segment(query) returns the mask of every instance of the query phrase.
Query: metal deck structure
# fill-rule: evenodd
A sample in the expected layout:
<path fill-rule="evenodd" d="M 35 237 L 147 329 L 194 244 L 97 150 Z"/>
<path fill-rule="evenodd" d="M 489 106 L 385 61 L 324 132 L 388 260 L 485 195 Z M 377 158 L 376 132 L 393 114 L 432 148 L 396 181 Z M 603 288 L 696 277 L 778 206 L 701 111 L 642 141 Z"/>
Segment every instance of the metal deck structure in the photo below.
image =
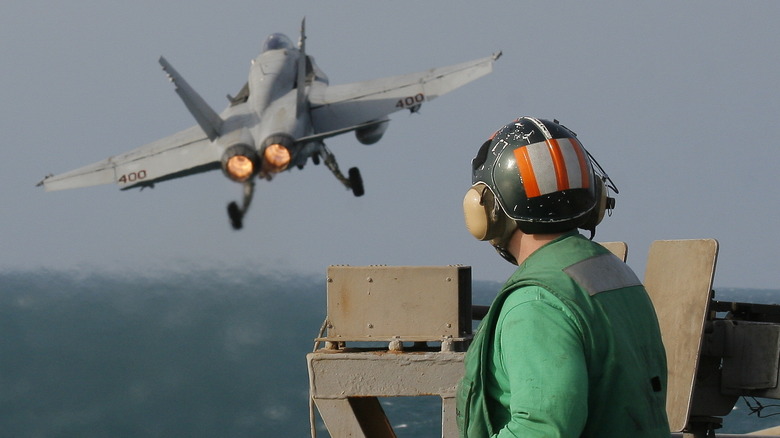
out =
<path fill-rule="evenodd" d="M 331 437 L 390 438 L 396 435 L 381 406 L 378 397 L 437 396 L 441 398 L 441 437 L 446 438 L 458 437 L 455 415 L 456 387 L 463 373 L 464 353 L 472 337 L 472 321 L 483 317 L 487 308 L 471 303 L 471 268 L 464 266 L 406 267 L 402 266 L 331 266 L 327 276 L 327 318 L 317 342 L 322 347 L 307 355 L 311 398 Z M 712 289 L 719 243 L 712 239 L 654 241 L 650 248 L 644 282 L 658 314 L 669 367 L 667 410 L 673 437 L 695 438 L 747 436 L 716 434 L 724 416 L 730 413 L 740 395 L 780 399 L 780 306 L 714 301 Z M 628 246 L 621 241 L 601 244 L 625 261 Z M 780 432 L 764 431 L 750 437 L 780 436 Z"/>

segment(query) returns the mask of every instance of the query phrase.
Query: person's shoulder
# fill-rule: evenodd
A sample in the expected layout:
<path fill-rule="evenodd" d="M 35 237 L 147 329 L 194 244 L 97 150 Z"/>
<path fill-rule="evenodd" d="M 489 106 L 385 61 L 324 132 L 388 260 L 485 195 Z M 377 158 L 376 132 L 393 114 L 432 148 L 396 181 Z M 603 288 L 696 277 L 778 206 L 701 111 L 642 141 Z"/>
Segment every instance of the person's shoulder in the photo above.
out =
<path fill-rule="evenodd" d="M 561 321 L 566 320 L 571 321 L 571 327 L 581 327 L 581 323 L 570 303 L 541 285 L 526 285 L 516 289 L 506 297 L 498 316 L 498 325 L 514 324 L 519 321 L 532 324 L 544 324 L 550 321 Z"/>
<path fill-rule="evenodd" d="M 504 313 L 519 306 L 533 307 L 540 306 L 545 306 L 562 307 L 563 303 L 556 295 L 546 288 L 540 285 L 534 284 L 527 284 L 518 287 L 508 294 L 503 306 Z"/>

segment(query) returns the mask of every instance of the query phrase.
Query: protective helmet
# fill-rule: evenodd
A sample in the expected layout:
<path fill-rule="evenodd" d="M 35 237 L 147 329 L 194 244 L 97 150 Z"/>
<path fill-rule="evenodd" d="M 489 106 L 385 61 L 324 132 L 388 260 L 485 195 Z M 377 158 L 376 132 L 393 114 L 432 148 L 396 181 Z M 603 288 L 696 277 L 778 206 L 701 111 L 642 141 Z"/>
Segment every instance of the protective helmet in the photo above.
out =
<path fill-rule="evenodd" d="M 476 238 L 490 241 L 505 258 L 512 261 L 506 250 L 509 239 L 517 227 L 526 234 L 542 234 L 557 233 L 579 228 L 589 229 L 593 233 L 606 208 L 612 208 L 611 198 L 607 198 L 604 183 L 608 177 L 595 173 L 593 165 L 603 171 L 584 148 L 573 132 L 557 122 L 529 117 L 522 117 L 503 127 L 484 143 L 472 163 L 472 187 L 464 199 L 464 211 L 467 227 Z"/>

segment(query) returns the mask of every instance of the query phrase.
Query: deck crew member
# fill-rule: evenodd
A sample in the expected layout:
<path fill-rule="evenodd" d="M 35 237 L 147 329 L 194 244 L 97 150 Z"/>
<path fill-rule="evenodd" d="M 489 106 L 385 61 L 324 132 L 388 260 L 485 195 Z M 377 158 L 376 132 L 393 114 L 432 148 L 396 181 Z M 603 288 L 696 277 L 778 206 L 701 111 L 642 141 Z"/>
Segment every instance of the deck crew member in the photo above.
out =
<path fill-rule="evenodd" d="M 524 116 L 500 129 L 482 145 L 472 164 L 472 184 L 463 201 L 466 226 L 476 238 L 490 242 L 504 259 L 519 266 L 495 299 L 475 335 L 466 356 L 466 373 L 458 389 L 458 422 L 462 438 L 515 437 L 669 438 L 670 434 L 665 408 L 667 376 L 666 358 L 656 315 L 646 290 L 631 269 L 618 257 L 579 233 L 578 229 L 589 230 L 591 239 L 606 209 L 614 207 L 614 200 L 606 195 L 608 190 L 618 191 L 571 131 L 557 122 Z"/>

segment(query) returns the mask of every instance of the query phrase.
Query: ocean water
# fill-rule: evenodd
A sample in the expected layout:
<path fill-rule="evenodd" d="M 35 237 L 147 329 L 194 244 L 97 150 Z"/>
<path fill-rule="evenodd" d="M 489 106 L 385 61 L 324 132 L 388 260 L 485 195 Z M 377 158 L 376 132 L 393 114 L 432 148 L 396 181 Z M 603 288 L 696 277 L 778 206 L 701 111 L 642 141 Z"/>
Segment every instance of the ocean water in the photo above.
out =
<path fill-rule="evenodd" d="M 185 273 L 159 273 L 151 276 L 64 272 L 0 272 L 0 437 L 42 437 L 309 437 L 308 379 L 305 360 L 325 316 L 325 278 L 195 270 Z M 438 397 L 382 399 L 383 405 L 399 437 L 439 437 L 440 418 Z M 780 416 L 761 419 L 749 414 L 743 400 L 726 420 L 723 432 L 739 433 L 780 424 Z M 775 302 L 780 292 L 728 289 L 718 299 L 757 302 Z M 499 283 L 474 282 L 474 304 L 488 304 Z M 780 413 L 780 408 L 767 407 L 763 414 Z M 319 421 L 319 437 L 329 436 Z"/>

